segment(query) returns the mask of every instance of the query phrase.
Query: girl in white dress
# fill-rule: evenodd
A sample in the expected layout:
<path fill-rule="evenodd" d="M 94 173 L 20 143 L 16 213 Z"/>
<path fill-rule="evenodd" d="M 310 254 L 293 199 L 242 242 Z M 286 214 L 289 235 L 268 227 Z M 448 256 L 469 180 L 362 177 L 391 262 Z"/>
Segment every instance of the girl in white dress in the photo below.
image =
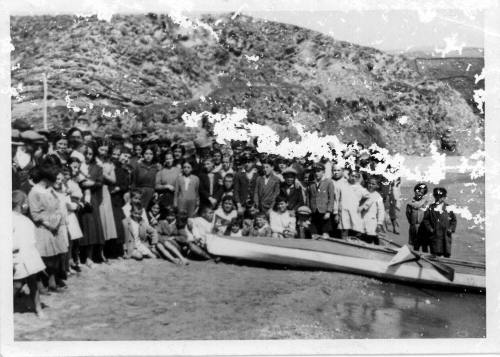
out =
<path fill-rule="evenodd" d="M 362 200 L 367 199 L 369 195 L 368 191 L 359 183 L 361 176 L 359 172 L 353 171 L 349 174 L 348 184 L 340 186 L 338 205 L 339 203 L 340 226 L 342 233 L 342 238 L 347 238 L 350 230 L 356 235 L 361 235 L 363 232 L 363 223 L 359 208 Z"/>
<path fill-rule="evenodd" d="M 12 216 L 13 236 L 13 261 L 14 265 L 13 270 L 14 290 L 14 294 L 18 293 L 25 283 L 28 285 L 30 298 L 31 298 L 37 315 L 42 319 L 44 316 L 41 305 L 38 286 L 38 274 L 45 269 L 45 265 L 36 247 L 35 232 L 35 227 L 32 221 L 22 213 L 28 212 L 27 198 L 26 194 L 21 191 L 17 190 L 12 192 L 12 208 L 13 212 Z"/>
<path fill-rule="evenodd" d="M 382 231 L 385 213 L 385 209 L 383 199 L 381 195 L 376 190 L 379 184 L 377 178 L 371 177 L 368 181 L 367 189 L 369 193 L 368 197 L 360 207 L 360 211 L 363 222 L 363 232 L 364 234 L 363 239 L 368 243 L 373 243 L 377 245 L 379 244 L 378 233 Z"/>

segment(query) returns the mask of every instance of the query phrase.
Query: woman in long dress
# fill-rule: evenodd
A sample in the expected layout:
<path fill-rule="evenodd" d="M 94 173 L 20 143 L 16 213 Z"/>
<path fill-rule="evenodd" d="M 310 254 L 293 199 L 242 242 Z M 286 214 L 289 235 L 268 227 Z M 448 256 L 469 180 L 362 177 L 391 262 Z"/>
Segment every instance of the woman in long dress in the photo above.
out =
<path fill-rule="evenodd" d="M 111 250 L 112 257 L 119 258 L 124 255 L 123 247 L 125 243 L 125 234 L 122 222 L 125 217 L 122 207 L 126 204 L 124 196 L 129 190 L 130 186 L 130 177 L 131 177 L 128 164 L 129 164 L 130 152 L 126 147 L 117 147 L 113 149 L 113 159 L 115 167 L 115 173 L 116 181 L 114 185 L 110 186 L 110 190 L 112 207 L 118 238 L 116 243 Z"/>
<path fill-rule="evenodd" d="M 147 147 L 144 151 L 144 153 L 142 161 L 138 162 L 137 166 L 133 172 L 132 177 L 132 187 L 142 190 L 142 203 L 143 207 L 148 207 L 153 196 L 155 192 L 156 176 L 158 170 L 158 166 L 155 162 L 154 154 L 155 150 L 151 147 Z"/>
<path fill-rule="evenodd" d="M 178 211 L 180 212 L 184 211 L 189 217 L 193 217 L 198 211 L 200 202 L 199 189 L 199 178 L 193 175 L 192 172 L 193 167 L 191 163 L 185 160 L 182 165 L 182 175 L 178 176 L 175 182 L 174 207 L 177 207 Z"/>
<path fill-rule="evenodd" d="M 167 207 L 172 205 L 174 200 L 175 184 L 176 178 L 181 174 L 181 170 L 178 166 L 174 166 L 174 159 L 172 151 L 167 151 L 164 156 L 163 164 L 163 168 L 156 174 L 156 190 L 159 194 L 159 199 L 160 203 L 163 207 Z"/>
<path fill-rule="evenodd" d="M 99 209 L 105 242 L 106 250 L 108 253 L 115 244 L 118 236 L 114 218 L 110 192 L 110 187 L 116 183 L 115 167 L 109 156 L 110 148 L 108 142 L 102 142 L 98 144 L 96 162 L 102 169 L 103 175 L 102 198 Z"/>
<path fill-rule="evenodd" d="M 100 207 L 102 200 L 103 170 L 96 162 L 94 154 L 95 152 L 92 146 L 88 146 L 85 151 L 85 158 L 88 169 L 88 177 L 83 180 L 80 184 L 83 190 L 90 189 L 90 204 L 83 209 L 80 215 L 80 223 L 83 233 L 83 237 L 80 242 L 85 251 L 85 262 L 88 267 L 93 267 L 94 250 L 97 256 L 101 261 L 106 261 L 103 255 L 103 246 L 105 242 L 100 213 Z"/>

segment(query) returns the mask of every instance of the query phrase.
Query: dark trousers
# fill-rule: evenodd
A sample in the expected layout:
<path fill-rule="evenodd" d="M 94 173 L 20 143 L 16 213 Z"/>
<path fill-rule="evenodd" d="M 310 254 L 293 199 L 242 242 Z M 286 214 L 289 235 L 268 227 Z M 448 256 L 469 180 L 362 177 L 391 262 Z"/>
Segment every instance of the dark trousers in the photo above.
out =
<path fill-rule="evenodd" d="M 360 238 L 367 243 L 378 245 L 380 244 L 379 238 L 375 235 L 369 235 L 365 234 L 360 237 Z"/>
<path fill-rule="evenodd" d="M 324 217 L 325 213 L 321 213 L 317 210 L 312 214 L 311 219 L 311 230 L 312 234 L 320 234 L 320 235 L 324 233 L 330 234 L 330 233 L 332 229 L 331 220 L 331 215 L 329 219 L 324 219 Z"/>

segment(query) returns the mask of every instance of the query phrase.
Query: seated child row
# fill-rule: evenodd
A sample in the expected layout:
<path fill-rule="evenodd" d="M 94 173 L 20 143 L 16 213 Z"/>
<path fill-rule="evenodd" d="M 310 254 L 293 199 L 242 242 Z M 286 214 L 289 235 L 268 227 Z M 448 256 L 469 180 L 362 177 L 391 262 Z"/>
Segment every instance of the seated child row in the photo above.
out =
<path fill-rule="evenodd" d="M 123 222 L 125 234 L 125 257 L 140 260 L 144 258 L 162 257 L 177 264 L 189 264 L 185 256 L 201 259 L 211 259 L 212 257 L 206 250 L 206 235 L 212 233 L 236 237 L 248 236 L 259 237 L 288 238 L 311 238 L 310 223 L 311 210 L 306 206 L 300 207 L 296 212 L 288 211 L 286 198 L 281 196 L 277 198 L 275 208 L 268 213 L 260 212 L 251 205 L 244 211 L 243 215 L 239 215 L 233 198 L 230 194 L 223 197 L 219 208 L 215 210 L 208 206 L 201 207 L 198 217 L 189 218 L 186 212 L 177 212 L 173 206 L 162 207 L 160 202 L 154 200 L 146 210 L 141 203 L 141 193 L 138 189 L 131 192 L 130 202 L 124 206 L 123 210 L 126 217 Z"/>

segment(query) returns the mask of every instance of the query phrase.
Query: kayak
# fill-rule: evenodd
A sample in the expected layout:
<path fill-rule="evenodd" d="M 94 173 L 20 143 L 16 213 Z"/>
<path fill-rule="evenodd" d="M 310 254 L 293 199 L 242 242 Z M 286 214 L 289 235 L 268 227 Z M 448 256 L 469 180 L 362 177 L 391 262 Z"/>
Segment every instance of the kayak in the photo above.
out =
<path fill-rule="evenodd" d="M 358 240 L 346 240 L 331 238 L 327 240 L 293 239 L 282 239 L 255 237 L 236 237 L 220 236 L 211 234 L 206 237 L 207 250 L 212 255 L 269 264 L 312 269 L 329 270 L 368 276 L 391 281 L 415 285 L 480 292 L 486 292 L 485 265 L 481 263 L 463 261 L 455 259 L 439 258 L 421 254 L 426 258 L 420 259 L 414 255 L 400 258 L 402 249 L 393 249 L 387 246 L 379 246 L 365 243 Z M 444 265 L 454 270 L 454 275 L 451 280 L 436 269 L 436 265 Z"/>

